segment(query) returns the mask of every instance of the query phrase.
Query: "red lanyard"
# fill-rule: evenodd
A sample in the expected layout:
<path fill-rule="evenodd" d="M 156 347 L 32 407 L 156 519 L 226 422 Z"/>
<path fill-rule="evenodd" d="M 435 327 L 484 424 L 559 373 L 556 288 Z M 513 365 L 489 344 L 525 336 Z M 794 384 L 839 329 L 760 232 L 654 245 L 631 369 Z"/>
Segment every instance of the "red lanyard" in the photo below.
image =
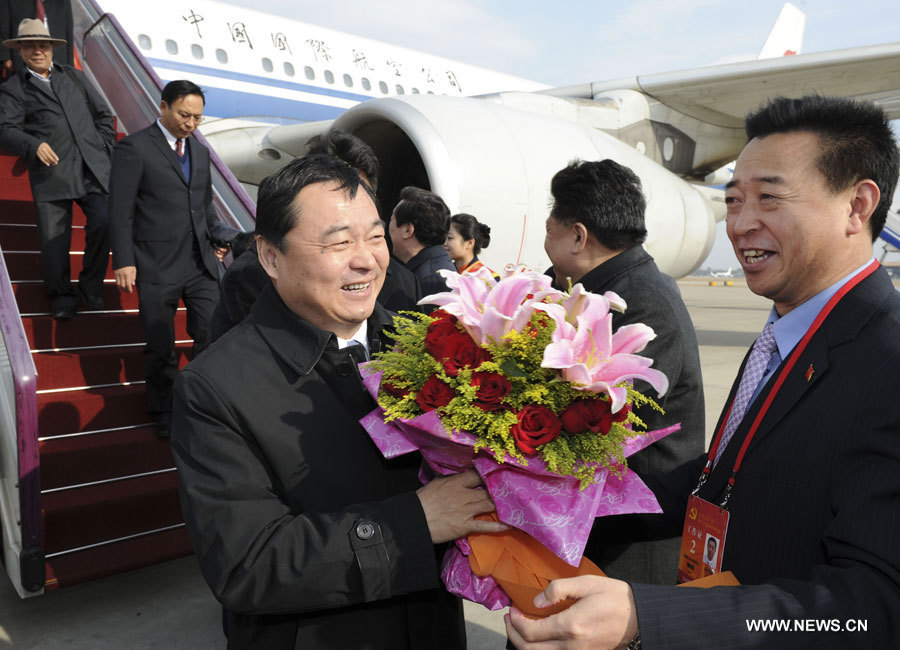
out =
<path fill-rule="evenodd" d="M 877 269 L 880 263 L 874 259 L 869 265 L 843 285 L 830 299 L 819 313 L 806 333 L 791 353 L 787 361 L 782 368 L 749 430 L 740 449 L 728 482 L 726 494 L 721 506 L 724 508 L 727 504 L 732 492 L 736 476 L 749 446 L 776 395 L 811 339 L 834 308 L 848 292 Z M 724 419 L 723 418 L 710 451 L 698 485 L 693 494 L 697 494 L 709 475 L 727 422 L 733 406 L 733 400 Z"/>

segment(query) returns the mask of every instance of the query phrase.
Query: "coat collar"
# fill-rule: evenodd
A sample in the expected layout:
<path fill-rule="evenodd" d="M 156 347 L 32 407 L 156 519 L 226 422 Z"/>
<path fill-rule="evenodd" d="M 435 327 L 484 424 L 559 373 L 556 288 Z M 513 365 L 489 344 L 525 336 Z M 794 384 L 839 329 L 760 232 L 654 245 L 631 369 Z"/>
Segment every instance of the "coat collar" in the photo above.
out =
<path fill-rule="evenodd" d="M 853 341 L 886 299 L 895 290 L 884 268 L 879 268 L 850 291 L 834 308 L 798 359 L 790 373 L 786 378 L 748 448 L 748 455 L 761 444 L 787 414 L 791 412 L 816 382 L 821 380 L 829 371 L 829 356 L 833 349 Z M 729 444 L 713 470 L 703 493 L 706 497 L 719 494 L 730 476 L 741 444 Z M 785 359 L 748 410 L 734 435 L 732 440 L 743 440 L 787 360 Z M 725 407 L 732 402 L 735 395 L 741 374 L 737 374 Z M 716 428 L 717 433 L 724 413 L 724 408 Z M 810 374 L 806 371 L 811 367 L 815 370 Z"/>
<path fill-rule="evenodd" d="M 436 245 L 423 248 L 414 256 L 405 263 L 406 267 L 410 270 L 414 270 L 432 260 L 441 259 L 446 257 L 446 261 L 449 262 L 451 267 L 455 269 L 455 267 L 450 259 L 448 254 L 442 245 Z"/>
<path fill-rule="evenodd" d="M 56 92 L 58 86 L 59 78 L 58 68 L 55 65 L 48 81 L 43 81 L 35 77 L 27 68 L 21 71 L 21 82 L 24 84 L 30 84 L 55 102 L 61 104 Z"/>
<path fill-rule="evenodd" d="M 653 258 L 647 253 L 641 245 L 636 245 L 628 249 L 624 250 L 596 267 L 583 276 L 578 282 L 590 291 L 596 291 L 611 284 L 614 278 L 636 267 L 652 262 Z"/>
<path fill-rule="evenodd" d="M 308 375 L 314 368 L 327 348 L 337 349 L 337 338 L 334 333 L 320 329 L 296 315 L 285 305 L 272 284 L 268 283 L 260 294 L 251 311 L 250 321 L 275 354 L 302 376 Z M 391 326 L 393 314 L 376 302 L 374 313 L 367 319 L 369 347 L 370 353 L 381 352 L 387 341 L 383 336 L 383 330 Z"/>

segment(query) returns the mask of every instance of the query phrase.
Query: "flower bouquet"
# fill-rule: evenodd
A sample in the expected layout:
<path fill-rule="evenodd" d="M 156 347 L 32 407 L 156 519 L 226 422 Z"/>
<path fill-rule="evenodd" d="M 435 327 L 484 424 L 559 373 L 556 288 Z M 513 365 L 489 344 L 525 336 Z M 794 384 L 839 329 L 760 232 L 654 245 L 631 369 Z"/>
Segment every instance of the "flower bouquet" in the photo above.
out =
<path fill-rule="evenodd" d="M 669 384 L 648 358 L 637 355 L 654 336 L 652 329 L 642 324 L 627 325 L 613 333 L 611 309 L 625 310 L 625 303 L 617 294 L 593 295 L 577 284 L 567 293 L 553 289 L 548 276 L 515 268 L 498 282 L 486 268 L 469 275 L 442 271 L 450 291 L 426 297 L 422 302 L 441 307 L 430 315 L 408 313 L 395 319 L 394 346 L 363 366 L 364 384 L 380 405 L 361 421 L 375 443 L 388 459 L 418 449 L 423 457 L 422 481 L 475 467 L 497 507 L 496 518 L 514 528 L 500 535 L 473 535 L 457 541 L 445 557 L 441 575 L 450 591 L 495 610 L 514 602 L 528 613 L 532 596 L 554 578 L 599 570 L 581 557 L 595 516 L 661 511 L 651 492 L 627 466 L 627 457 L 680 427 L 639 434 L 645 427 L 633 409 L 636 405 L 659 409 L 653 399 L 632 389 L 633 379 L 644 379 L 662 396 Z"/>

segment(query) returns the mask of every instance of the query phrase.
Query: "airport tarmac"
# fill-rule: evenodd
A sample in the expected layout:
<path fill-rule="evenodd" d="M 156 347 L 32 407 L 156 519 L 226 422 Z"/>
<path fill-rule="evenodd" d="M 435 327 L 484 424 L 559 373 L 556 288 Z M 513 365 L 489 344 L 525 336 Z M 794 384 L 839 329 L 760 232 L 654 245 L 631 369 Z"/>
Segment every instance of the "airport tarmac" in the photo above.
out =
<path fill-rule="evenodd" d="M 109 578 L 56 591 L 22 601 L 5 578 L 0 578 L 0 648 L 55 650 L 219 649 L 227 647 L 221 632 L 221 611 L 200 576 L 195 558 L 189 557 Z M 742 279 L 728 279 L 734 286 L 726 286 L 726 280 L 694 277 L 680 280 L 679 285 L 698 334 L 705 390 L 707 439 L 710 435 L 744 354 L 764 325 L 771 303 L 751 293 Z M 501 612 L 490 612 L 478 605 L 466 603 L 466 618 L 470 650 L 502 649 L 506 644 Z"/>

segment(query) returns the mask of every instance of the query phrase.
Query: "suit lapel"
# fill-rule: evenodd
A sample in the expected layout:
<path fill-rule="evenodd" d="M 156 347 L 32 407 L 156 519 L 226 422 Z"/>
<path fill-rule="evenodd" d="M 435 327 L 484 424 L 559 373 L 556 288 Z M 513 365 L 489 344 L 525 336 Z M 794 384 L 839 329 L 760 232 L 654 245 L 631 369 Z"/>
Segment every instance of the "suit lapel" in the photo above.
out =
<path fill-rule="evenodd" d="M 163 156 L 173 168 L 183 183 L 187 186 L 187 182 L 177 157 L 174 151 L 170 146 L 157 124 L 157 128 L 149 131 L 152 140 L 157 148 Z"/>
<path fill-rule="evenodd" d="M 54 102 L 61 105 L 61 103 L 56 93 L 56 85 L 54 81 L 56 74 L 51 74 L 51 79 L 50 83 L 45 83 L 35 78 L 30 72 L 26 71 L 28 83 L 32 84 L 35 87 Z"/>

